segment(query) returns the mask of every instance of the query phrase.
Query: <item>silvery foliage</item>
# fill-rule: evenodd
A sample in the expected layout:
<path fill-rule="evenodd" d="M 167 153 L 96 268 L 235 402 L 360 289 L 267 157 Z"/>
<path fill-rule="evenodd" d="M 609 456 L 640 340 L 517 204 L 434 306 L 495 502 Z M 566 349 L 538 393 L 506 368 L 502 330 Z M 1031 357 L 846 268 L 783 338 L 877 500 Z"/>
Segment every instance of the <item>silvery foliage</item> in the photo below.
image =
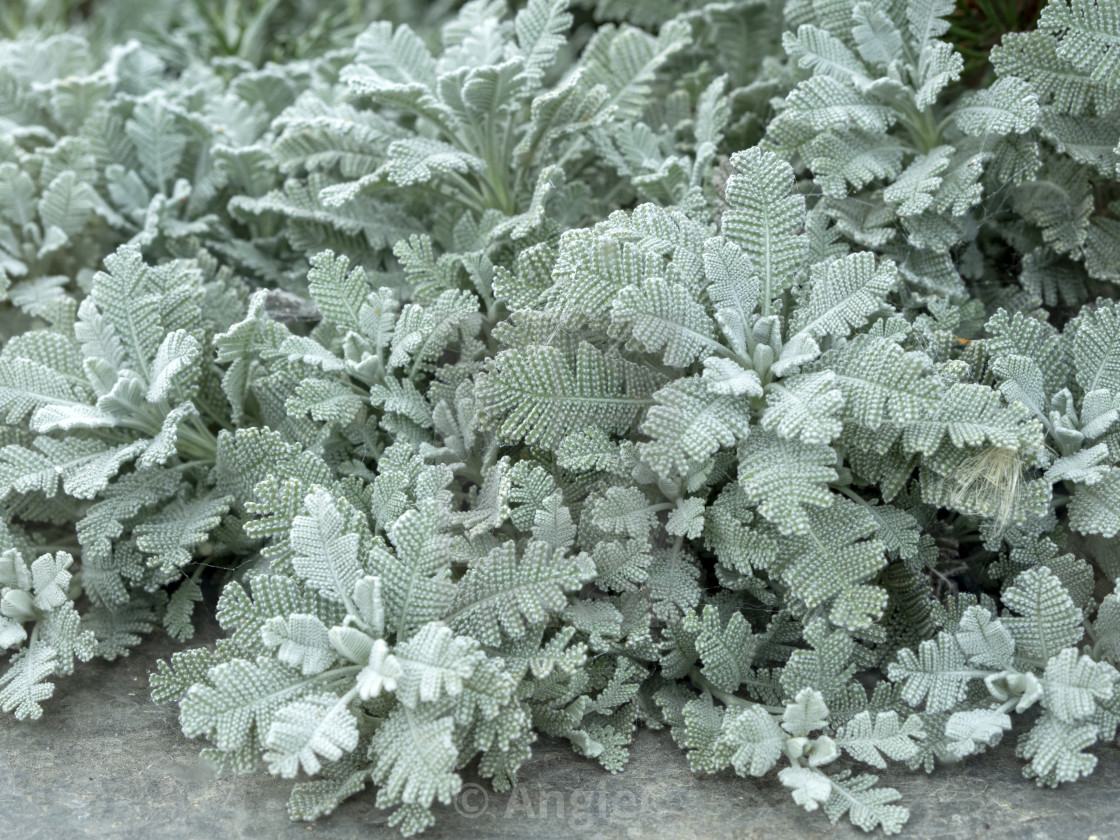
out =
<path fill-rule="evenodd" d="M 573 14 L 564 0 L 532 0 L 514 12 L 495 0 L 475 0 L 431 28 L 377 22 L 331 51 L 263 69 L 236 58 L 168 73 L 165 53 L 132 42 L 92 59 L 79 36 L 27 39 L 1 58 L 0 254 L 11 316 L 0 358 L 0 644 L 13 655 L 0 683 L 0 709 L 32 718 L 76 660 L 123 655 L 156 623 L 185 641 L 208 569 L 225 567 L 217 644 L 176 653 L 151 677 L 156 701 L 178 703 L 185 734 L 210 740 L 205 754 L 218 768 L 292 778 L 291 817 L 316 819 L 368 786 L 404 833 L 420 832 L 461 789 L 465 767 L 507 790 L 542 733 L 619 772 L 637 726 L 667 727 L 697 772 L 775 773 L 799 806 L 895 833 L 909 814 L 874 772 L 893 762 L 926 769 L 987 750 L 1018 725 L 1026 775 L 1052 787 L 1093 771 L 1092 744 L 1114 740 L 1120 721 L 1120 600 L 1100 588 L 1120 575 L 1120 316 L 1113 302 L 1119 71 L 1109 46 L 1120 24 L 1104 4 L 1054 0 L 1033 32 L 1006 36 L 987 88 L 961 90 L 961 59 L 944 37 L 952 4 L 935 0 L 587 4 L 603 24 L 572 50 Z"/>

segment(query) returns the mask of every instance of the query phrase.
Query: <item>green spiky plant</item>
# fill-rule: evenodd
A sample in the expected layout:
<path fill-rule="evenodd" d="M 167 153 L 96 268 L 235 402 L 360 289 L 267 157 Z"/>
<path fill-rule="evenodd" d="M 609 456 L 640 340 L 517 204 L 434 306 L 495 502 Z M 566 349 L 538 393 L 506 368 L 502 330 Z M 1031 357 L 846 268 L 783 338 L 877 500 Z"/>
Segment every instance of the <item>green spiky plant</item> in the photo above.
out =
<path fill-rule="evenodd" d="M 777 776 L 799 806 L 873 830 L 900 832 L 909 812 L 874 773 L 899 765 L 925 770 L 984 751 L 1015 730 L 1026 776 L 1053 787 L 1087 775 L 1120 726 L 1120 549 L 1120 315 L 1117 311 L 1120 13 L 1100 0 L 1051 0 L 1038 14 L 1013 4 L 886 0 L 631 4 L 483 0 L 427 12 L 397 3 L 353 34 L 285 24 L 278 5 L 197 4 L 214 38 L 111 45 L 93 7 L 85 30 L 24 34 L 0 55 L 0 260 L 5 297 L 0 361 L 0 646 L 12 653 L 0 682 L 0 709 L 33 719 L 78 661 L 123 655 L 156 625 L 185 642 L 207 579 L 221 584 L 216 644 L 177 652 L 151 676 L 155 700 L 178 703 L 183 728 L 218 768 L 294 778 L 290 815 L 313 820 L 368 786 L 405 834 L 424 830 L 472 772 L 508 790 L 542 734 L 617 773 L 638 726 L 666 727 L 697 771 Z M 994 41 L 990 66 L 967 63 Z"/>

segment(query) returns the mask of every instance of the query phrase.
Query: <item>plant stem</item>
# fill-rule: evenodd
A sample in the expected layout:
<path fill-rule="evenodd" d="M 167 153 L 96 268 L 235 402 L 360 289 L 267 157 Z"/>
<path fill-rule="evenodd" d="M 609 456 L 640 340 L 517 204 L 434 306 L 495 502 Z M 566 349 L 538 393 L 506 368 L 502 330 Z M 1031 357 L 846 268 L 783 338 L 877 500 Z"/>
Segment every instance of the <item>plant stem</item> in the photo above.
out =
<path fill-rule="evenodd" d="M 773 714 L 780 714 L 786 711 L 784 707 L 766 705 L 754 702 L 717 688 L 710 680 L 703 675 L 697 667 L 693 667 L 689 673 L 689 678 L 695 687 L 710 694 L 728 706 L 736 706 L 747 707 L 758 706 Z"/>

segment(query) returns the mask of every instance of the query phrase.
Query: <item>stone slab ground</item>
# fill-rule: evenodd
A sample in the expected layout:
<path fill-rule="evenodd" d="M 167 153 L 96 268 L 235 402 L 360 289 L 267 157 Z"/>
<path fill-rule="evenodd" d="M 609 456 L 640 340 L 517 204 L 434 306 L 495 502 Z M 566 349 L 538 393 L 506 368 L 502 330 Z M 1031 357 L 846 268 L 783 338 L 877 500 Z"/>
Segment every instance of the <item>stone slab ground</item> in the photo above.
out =
<path fill-rule="evenodd" d="M 379 840 L 399 837 L 367 792 L 345 803 L 334 815 L 315 824 L 289 822 L 284 808 L 290 784 L 263 773 L 215 780 L 196 756 L 201 745 L 182 736 L 174 707 L 152 704 L 146 682 L 154 662 L 175 650 L 170 640 L 156 636 L 116 663 L 94 662 L 81 665 L 76 676 L 62 681 L 42 720 L 19 724 L 6 715 L 0 722 L 0 840 L 53 840 L 82 837 L 172 840 Z M 539 741 L 515 791 L 498 796 L 468 774 L 464 791 L 454 805 L 438 808 L 438 823 L 424 838 L 530 838 L 537 840 L 664 838 L 668 840 L 857 838 L 867 835 L 843 823 L 833 829 L 822 815 L 801 812 L 776 780 L 743 780 L 731 774 L 693 776 L 667 733 L 643 731 L 637 736 L 626 771 L 613 777 L 560 742 Z M 1039 789 L 1023 777 L 1011 741 L 988 754 L 932 774 L 891 773 L 883 780 L 899 789 L 913 814 L 903 838 L 1044 840 L 1120 840 L 1120 749 L 1098 748 L 1099 766 L 1093 777 L 1058 791 Z M 215 630 L 207 625 L 202 638 L 212 638 Z"/>

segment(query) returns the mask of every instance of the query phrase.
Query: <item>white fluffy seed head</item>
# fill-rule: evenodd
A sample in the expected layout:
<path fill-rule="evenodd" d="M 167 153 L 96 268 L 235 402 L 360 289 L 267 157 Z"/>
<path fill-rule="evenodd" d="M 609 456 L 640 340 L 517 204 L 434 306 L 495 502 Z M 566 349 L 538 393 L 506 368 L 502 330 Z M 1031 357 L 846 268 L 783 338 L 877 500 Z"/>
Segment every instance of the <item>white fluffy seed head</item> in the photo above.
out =
<path fill-rule="evenodd" d="M 950 502 L 953 507 L 993 517 L 997 527 L 1001 530 L 1009 526 L 1016 519 L 1023 485 L 1023 463 L 1016 450 L 993 446 L 963 460 L 946 478 L 950 488 Z"/>

